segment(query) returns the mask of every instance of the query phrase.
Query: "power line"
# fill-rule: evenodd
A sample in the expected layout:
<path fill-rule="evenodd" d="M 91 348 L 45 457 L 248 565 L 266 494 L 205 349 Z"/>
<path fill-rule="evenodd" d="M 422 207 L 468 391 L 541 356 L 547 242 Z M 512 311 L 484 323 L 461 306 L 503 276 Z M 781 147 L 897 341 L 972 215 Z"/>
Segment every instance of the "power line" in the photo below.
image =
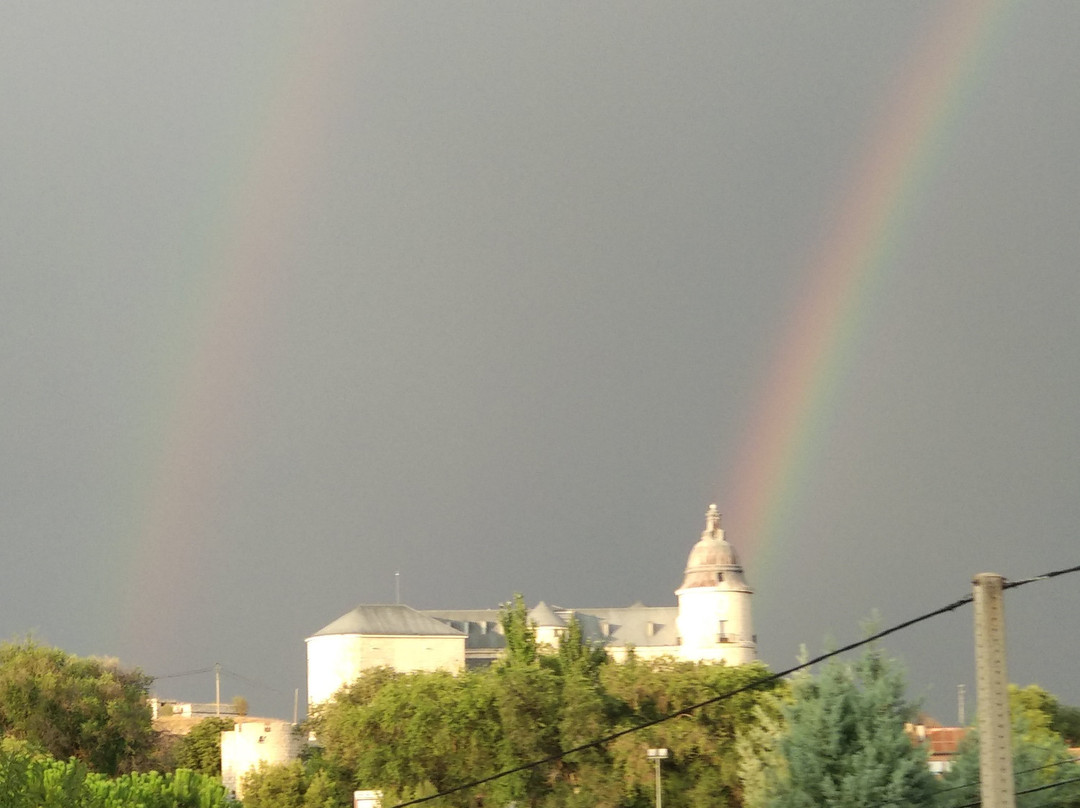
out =
<path fill-rule="evenodd" d="M 221 671 L 232 677 L 255 687 L 281 694 L 285 694 L 285 691 L 254 679 L 241 675 L 222 666 Z"/>
<path fill-rule="evenodd" d="M 699 709 L 771 683 L 839 655 L 866 645 L 923 622 L 953 611 L 973 601 L 973 595 L 968 595 L 946 605 L 871 635 L 859 641 L 850 643 L 838 649 L 818 656 L 798 665 L 760 679 L 712 698 L 687 707 L 676 712 L 603 737 L 537 760 L 501 771 L 434 794 L 398 803 L 391 808 L 405 808 L 466 790 L 524 771 L 557 761 L 565 757 L 585 750 L 602 746 L 616 739 L 691 713 Z M 1026 584 L 1080 571 L 1080 565 L 1005 584 L 1005 588 L 1015 588 Z"/>
<path fill-rule="evenodd" d="M 1024 774 L 1031 773 L 1072 763 L 1080 763 L 1080 758 L 1068 758 L 1068 759 L 1047 764 L 1019 771 L 1013 774 L 1017 777 Z M 973 787 L 981 785 L 981 781 L 977 780 L 975 781 L 942 789 L 934 794 L 932 798 L 937 798 L 939 795 L 960 789 Z"/>
<path fill-rule="evenodd" d="M 404 808 L 475 787 L 523 771 L 553 762 L 569 755 L 604 745 L 616 739 L 674 719 L 699 709 L 771 683 L 824 661 L 930 619 L 952 611 L 972 601 L 973 597 L 969 595 L 937 609 L 873 634 L 859 641 L 851 643 L 833 651 L 818 656 L 798 665 L 754 681 L 748 684 L 701 702 L 691 705 L 676 712 L 600 738 L 544 758 L 514 767 L 435 794 L 399 803 L 392 808 Z"/>
<path fill-rule="evenodd" d="M 1048 580 L 1063 575 L 1078 572 L 1080 572 L 1080 565 L 1072 567 L 1053 571 L 1044 574 L 1012 582 L 1006 581 L 1003 586 L 1004 589 L 1019 587 L 1030 583 Z"/>
<path fill-rule="evenodd" d="M 208 673 L 213 671 L 212 667 L 205 668 L 164 675 L 151 676 L 150 678 L 155 681 L 166 679 L 176 678 L 202 674 Z"/>
<path fill-rule="evenodd" d="M 1052 783 L 1021 790 L 1015 792 L 1016 796 L 1042 791 L 1074 783 L 1080 783 L 1080 777 L 1077 777 L 1059 781 Z M 981 804 L 981 800 L 958 806 L 956 808 L 978 808 Z"/>

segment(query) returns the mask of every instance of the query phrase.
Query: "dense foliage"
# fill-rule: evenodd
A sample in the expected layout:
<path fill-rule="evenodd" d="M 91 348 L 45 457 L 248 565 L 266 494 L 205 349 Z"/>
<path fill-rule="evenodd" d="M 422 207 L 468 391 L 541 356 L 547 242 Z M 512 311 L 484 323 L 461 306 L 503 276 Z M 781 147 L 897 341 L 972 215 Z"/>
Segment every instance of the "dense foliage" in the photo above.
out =
<path fill-rule="evenodd" d="M 512 803 L 533 808 L 645 808 L 653 804 L 654 771 L 644 749 L 662 745 L 672 750 L 663 770 L 666 808 L 702 808 L 723 805 L 740 806 L 741 794 L 736 739 L 760 720 L 756 707 L 771 689 L 753 690 L 599 746 L 587 745 L 594 740 L 666 716 L 763 678 L 767 672 L 761 664 L 739 667 L 635 659 L 611 665 L 605 652 L 585 642 L 579 625 L 572 621 L 554 653 L 540 653 L 520 597 L 501 616 L 508 646 L 506 657 L 493 667 L 456 676 L 445 672 L 397 673 L 387 669 L 370 670 L 311 719 L 322 748 L 317 757 L 286 767 L 268 767 L 245 781 L 245 804 L 252 808 L 326 808 L 345 805 L 352 789 L 382 789 L 385 804 L 446 790 L 580 746 L 588 746 L 567 756 L 440 799 L 443 806 L 507 805 Z"/>
<path fill-rule="evenodd" d="M 1055 697 L 1034 684 L 1022 689 L 1010 684 L 1010 713 L 1012 721 L 1013 769 L 1017 793 L 1080 777 L 1080 769 L 1073 761 L 1065 740 L 1054 724 L 1061 708 Z M 965 738 L 952 768 L 943 778 L 942 785 L 946 790 L 935 802 L 943 808 L 965 805 L 979 798 L 979 734 L 972 729 Z M 1080 806 L 1080 783 L 1067 783 L 1063 785 L 1017 795 L 1016 808 L 1039 808 L 1043 806 L 1059 806 L 1069 808 Z"/>
<path fill-rule="evenodd" d="M 34 750 L 25 742 L 6 738 L 0 745 L 0 804 L 6 808 L 136 808 L 239 808 L 239 804 L 229 799 L 219 779 L 201 775 L 182 769 L 170 774 L 148 773 L 131 773 L 113 777 L 89 771 L 83 762 L 74 759 L 60 761 Z"/>
<path fill-rule="evenodd" d="M 788 727 L 778 743 L 785 765 L 769 781 L 767 804 L 773 808 L 805 808 L 891 805 L 900 807 L 927 805 L 937 786 L 929 771 L 926 747 L 913 744 L 904 727 L 914 716 L 915 708 L 904 700 L 904 680 L 894 665 L 872 646 L 855 664 L 831 660 L 816 677 L 804 676 L 793 683 L 791 704 L 785 709 Z"/>
<path fill-rule="evenodd" d="M 0 733 L 5 737 L 22 740 L 60 760 L 75 758 L 93 771 L 116 775 L 145 768 L 155 751 L 156 734 L 151 727 L 147 693 L 151 679 L 139 671 L 121 669 L 116 663 L 94 658 L 82 658 L 28 641 L 0 644 Z"/>
<path fill-rule="evenodd" d="M 188 734 L 182 736 L 176 741 L 172 751 L 174 768 L 185 768 L 201 774 L 210 775 L 221 775 L 221 732 L 233 730 L 234 724 L 232 719 L 209 717 L 196 724 Z"/>

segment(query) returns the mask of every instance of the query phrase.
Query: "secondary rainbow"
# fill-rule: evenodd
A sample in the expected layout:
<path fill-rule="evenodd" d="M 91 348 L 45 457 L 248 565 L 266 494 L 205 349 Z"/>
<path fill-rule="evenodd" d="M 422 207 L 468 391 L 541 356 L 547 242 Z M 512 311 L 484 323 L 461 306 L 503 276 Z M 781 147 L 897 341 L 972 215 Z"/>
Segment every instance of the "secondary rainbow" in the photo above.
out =
<path fill-rule="evenodd" d="M 164 318 L 176 323 L 156 388 L 157 401 L 147 419 L 154 425 L 136 462 L 134 501 L 138 504 L 125 530 L 131 550 L 127 566 L 135 572 L 127 586 L 123 615 L 114 616 L 139 654 L 160 643 L 160 636 L 181 614 L 199 580 L 199 568 L 214 564 L 213 542 L 201 520 L 216 509 L 219 472 L 253 436 L 244 416 L 246 397 L 259 370 L 252 360 L 274 320 L 274 310 L 286 297 L 293 274 L 288 267 L 289 243 L 303 219 L 306 194 L 324 159 L 323 135 L 342 87 L 334 78 L 335 58 L 352 46 L 340 14 L 283 12 L 269 26 L 279 32 L 271 69 L 258 96 L 236 100 L 245 106 L 243 129 L 225 136 L 219 147 L 219 159 L 206 178 L 207 194 L 190 218 L 190 254 L 185 259 L 187 288 Z"/>

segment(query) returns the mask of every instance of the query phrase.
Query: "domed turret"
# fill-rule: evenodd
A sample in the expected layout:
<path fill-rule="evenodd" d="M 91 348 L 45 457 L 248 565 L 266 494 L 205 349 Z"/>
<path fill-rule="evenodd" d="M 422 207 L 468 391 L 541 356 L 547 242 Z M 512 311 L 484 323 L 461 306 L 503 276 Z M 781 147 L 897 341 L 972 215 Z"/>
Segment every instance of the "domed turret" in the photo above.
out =
<path fill-rule="evenodd" d="M 679 599 L 679 612 L 677 623 L 683 656 L 690 659 L 724 661 L 730 664 L 743 664 L 756 659 L 756 640 L 751 632 L 750 599 L 752 591 L 746 583 L 734 547 L 725 540 L 717 507 L 714 503 L 707 511 L 705 531 L 690 552 L 682 585 L 676 592 Z"/>
<path fill-rule="evenodd" d="M 701 587 L 713 587 L 720 586 L 725 589 L 750 592 L 743 577 L 743 569 L 739 563 L 733 546 L 725 540 L 723 531 L 720 526 L 720 515 L 715 504 L 711 504 L 706 515 L 706 526 L 699 541 L 692 549 L 688 559 L 683 583 L 680 590 Z"/>

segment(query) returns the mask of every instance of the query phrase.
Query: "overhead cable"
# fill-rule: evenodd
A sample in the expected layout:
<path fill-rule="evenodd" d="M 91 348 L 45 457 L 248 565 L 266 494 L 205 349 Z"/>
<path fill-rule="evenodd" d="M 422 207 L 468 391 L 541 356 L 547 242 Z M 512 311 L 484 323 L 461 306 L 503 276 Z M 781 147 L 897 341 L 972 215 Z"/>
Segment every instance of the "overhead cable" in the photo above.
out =
<path fill-rule="evenodd" d="M 398 803 L 391 808 L 402 808 L 423 803 L 466 790 L 524 771 L 554 762 L 575 753 L 602 746 L 616 739 L 689 714 L 703 707 L 726 700 L 742 693 L 761 687 L 830 659 L 926 621 L 953 611 L 973 601 L 973 595 L 968 595 L 941 607 L 868 636 L 862 640 L 850 643 L 835 650 L 818 656 L 798 665 L 756 680 L 748 684 L 666 715 L 533 761 L 429 795 Z M 1080 571 L 1080 565 L 1005 584 L 1005 588 L 1015 588 L 1026 584 Z"/>

